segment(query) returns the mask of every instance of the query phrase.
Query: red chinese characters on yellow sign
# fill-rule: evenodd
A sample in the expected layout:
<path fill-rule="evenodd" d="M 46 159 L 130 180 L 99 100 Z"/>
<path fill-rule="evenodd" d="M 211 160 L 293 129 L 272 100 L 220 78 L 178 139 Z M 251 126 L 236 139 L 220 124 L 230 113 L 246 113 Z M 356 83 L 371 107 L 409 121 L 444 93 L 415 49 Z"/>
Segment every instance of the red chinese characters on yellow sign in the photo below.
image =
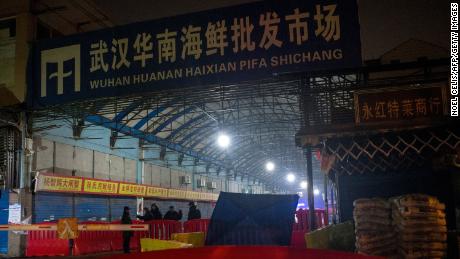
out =
<path fill-rule="evenodd" d="M 146 188 L 146 186 L 133 184 L 121 183 L 120 182 L 119 189 L 119 194 L 126 195 L 145 196 Z"/>
<path fill-rule="evenodd" d="M 169 189 L 168 192 L 168 197 L 174 199 L 186 199 L 186 193 L 188 192 L 181 190 L 173 189 Z"/>
<path fill-rule="evenodd" d="M 60 176 L 43 173 L 39 173 L 36 182 L 35 191 L 50 191 L 70 193 L 84 193 L 104 195 L 121 195 L 143 197 L 152 197 L 168 199 L 189 200 L 215 200 L 218 198 L 218 194 L 172 189 L 163 188 L 132 183 L 127 183 L 104 180 L 90 179 L 80 177 Z"/>
<path fill-rule="evenodd" d="M 48 175 L 45 175 L 39 180 L 38 185 L 39 189 L 44 189 L 52 191 L 63 191 L 76 192 L 81 191 L 82 187 L 83 179 L 79 178 L 74 178 L 68 177 L 66 178 Z"/>
<path fill-rule="evenodd" d="M 96 193 L 113 194 L 117 194 L 118 192 L 118 186 L 120 184 L 116 182 L 102 181 L 85 179 L 84 184 L 84 192 Z"/>
<path fill-rule="evenodd" d="M 168 196 L 168 189 L 155 187 L 147 186 L 146 189 L 146 196 L 149 197 L 167 198 Z"/>

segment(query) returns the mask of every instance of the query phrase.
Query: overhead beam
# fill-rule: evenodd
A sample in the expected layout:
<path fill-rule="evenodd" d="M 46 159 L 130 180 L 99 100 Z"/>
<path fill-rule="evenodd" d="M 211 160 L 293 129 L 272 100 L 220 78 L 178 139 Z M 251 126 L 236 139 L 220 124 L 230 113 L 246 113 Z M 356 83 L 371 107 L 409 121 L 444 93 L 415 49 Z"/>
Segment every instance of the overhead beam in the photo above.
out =
<path fill-rule="evenodd" d="M 90 115 L 85 118 L 86 121 L 118 132 L 127 135 L 144 140 L 150 143 L 156 144 L 178 152 L 192 157 L 199 160 L 217 165 L 225 168 L 230 167 L 223 163 L 212 158 L 205 156 L 202 154 L 191 149 L 165 139 L 158 137 L 151 133 L 145 133 L 137 129 L 127 126 L 123 124 L 117 123 L 103 116 L 97 115 Z"/>
<path fill-rule="evenodd" d="M 201 115 L 196 116 L 193 118 L 189 120 L 177 128 L 172 131 L 167 138 L 168 140 L 172 140 L 175 136 L 183 130 L 186 129 L 196 122 L 204 118 L 209 117 L 205 114 L 201 114 Z"/>
<path fill-rule="evenodd" d="M 195 107 L 189 107 L 185 108 L 179 112 L 173 115 L 165 121 L 156 127 L 152 132 L 152 134 L 155 134 L 160 132 L 169 125 L 182 116 L 183 116 L 189 113 L 195 109 Z"/>

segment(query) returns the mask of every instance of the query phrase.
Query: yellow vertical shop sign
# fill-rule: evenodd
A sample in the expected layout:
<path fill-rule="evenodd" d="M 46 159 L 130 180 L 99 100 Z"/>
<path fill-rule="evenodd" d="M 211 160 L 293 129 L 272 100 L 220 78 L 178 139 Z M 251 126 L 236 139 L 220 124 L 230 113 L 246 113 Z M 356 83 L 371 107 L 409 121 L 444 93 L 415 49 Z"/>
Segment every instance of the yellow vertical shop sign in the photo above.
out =
<path fill-rule="evenodd" d="M 146 189 L 146 196 L 149 197 L 166 198 L 168 198 L 168 189 L 155 187 L 149 186 L 147 186 Z"/>
<path fill-rule="evenodd" d="M 50 191 L 71 192 L 81 192 L 82 190 L 83 179 L 76 177 L 62 177 L 44 174 L 39 174 L 37 181 L 37 186 L 36 191 Z"/>
<path fill-rule="evenodd" d="M 118 194 L 123 195 L 131 195 L 141 197 L 145 196 L 146 190 L 146 186 L 142 185 L 132 184 L 124 183 L 120 183 L 119 186 L 119 190 Z"/>
<path fill-rule="evenodd" d="M 114 182 L 99 180 L 95 180 L 85 179 L 84 182 L 84 187 L 83 191 L 86 192 L 90 193 L 111 194 L 117 194 L 118 192 L 119 183 L 118 182 Z"/>

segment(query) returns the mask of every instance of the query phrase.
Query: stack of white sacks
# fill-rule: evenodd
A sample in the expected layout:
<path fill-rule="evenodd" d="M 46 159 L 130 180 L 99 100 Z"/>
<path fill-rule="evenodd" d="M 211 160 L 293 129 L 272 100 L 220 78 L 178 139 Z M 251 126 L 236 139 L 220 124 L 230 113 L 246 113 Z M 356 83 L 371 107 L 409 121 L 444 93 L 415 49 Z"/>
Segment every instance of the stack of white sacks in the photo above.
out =
<path fill-rule="evenodd" d="M 358 253 L 369 255 L 384 256 L 394 256 L 396 249 L 395 237 L 392 225 L 391 216 L 391 205 L 387 200 L 381 199 L 359 199 L 354 201 L 354 210 L 353 212 L 355 225 L 356 243 L 356 248 Z"/>
<path fill-rule="evenodd" d="M 397 237 L 398 245 L 398 251 L 400 258 L 441 258 L 446 255 L 447 243 L 447 231 L 445 215 L 445 205 L 439 202 L 435 197 L 419 194 L 411 194 L 392 199 L 392 216 L 394 228 Z"/>

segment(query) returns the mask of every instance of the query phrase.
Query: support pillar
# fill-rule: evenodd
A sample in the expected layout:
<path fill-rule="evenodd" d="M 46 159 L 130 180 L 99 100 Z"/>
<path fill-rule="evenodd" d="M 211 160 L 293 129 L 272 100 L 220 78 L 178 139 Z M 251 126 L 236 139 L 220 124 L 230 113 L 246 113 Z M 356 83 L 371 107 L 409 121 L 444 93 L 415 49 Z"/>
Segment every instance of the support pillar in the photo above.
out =
<path fill-rule="evenodd" d="M 310 231 L 314 230 L 316 229 L 315 208 L 314 203 L 313 182 L 313 178 L 312 157 L 312 149 L 309 145 L 306 150 L 307 166 L 307 183 L 308 181 L 307 190 L 308 199 L 309 213 L 309 221 Z"/>

